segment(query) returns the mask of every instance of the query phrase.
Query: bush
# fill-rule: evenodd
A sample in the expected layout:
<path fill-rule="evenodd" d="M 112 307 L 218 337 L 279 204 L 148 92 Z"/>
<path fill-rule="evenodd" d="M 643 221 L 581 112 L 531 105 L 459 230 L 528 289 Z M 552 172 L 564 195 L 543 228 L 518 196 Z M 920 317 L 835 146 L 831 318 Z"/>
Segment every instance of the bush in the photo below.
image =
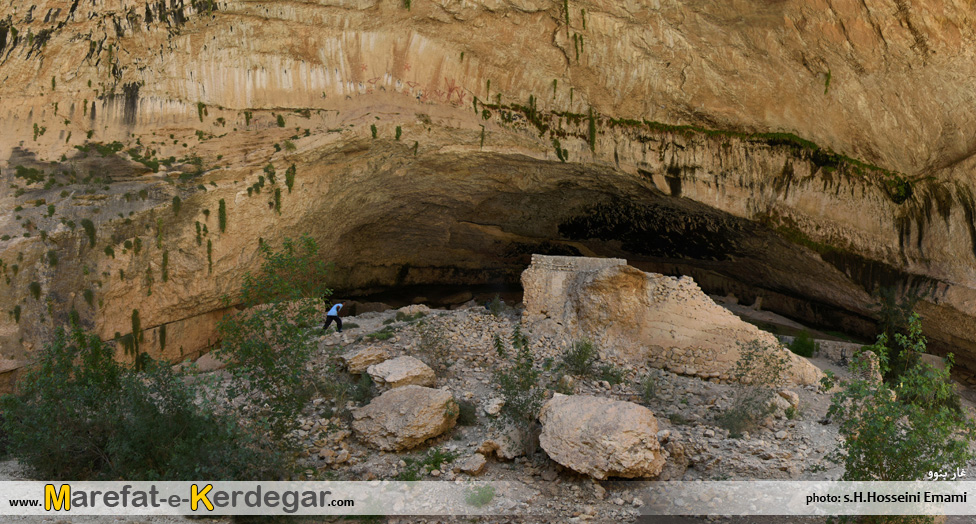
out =
<path fill-rule="evenodd" d="M 9 451 L 38 478 L 57 480 L 104 479 L 165 480 L 277 478 L 278 457 L 261 446 L 229 416 L 215 414 L 197 406 L 198 393 L 171 372 L 168 364 L 149 361 L 145 372 L 138 372 L 116 361 L 112 349 L 97 337 L 74 327 L 70 334 L 58 328 L 53 342 L 40 352 L 38 363 L 19 381 L 20 393 L 16 396 L 6 396 L 1 400 L 5 414 L 4 429 L 9 437 Z"/>
<path fill-rule="evenodd" d="M 611 364 L 605 364 L 599 367 L 597 375 L 598 379 L 605 381 L 612 385 L 616 385 L 623 382 L 626 374 L 626 371 Z"/>
<path fill-rule="evenodd" d="M 657 398 L 657 381 L 655 377 L 651 375 L 648 375 L 643 378 L 639 384 L 638 389 L 642 400 L 645 405 L 648 405 Z"/>
<path fill-rule="evenodd" d="M 731 437 L 738 438 L 745 432 L 755 430 L 773 411 L 771 400 L 776 393 L 774 387 L 780 384 L 789 364 L 789 358 L 776 347 L 765 345 L 756 339 L 746 344 L 739 343 L 740 357 L 733 368 L 732 377 L 738 384 L 733 395 L 733 404 L 726 412 L 719 415 L 716 420 L 718 424 L 728 430 Z"/>
<path fill-rule="evenodd" d="M 956 409 L 958 398 L 950 379 L 950 369 L 953 359 L 949 354 L 946 368 L 940 371 L 925 363 L 918 363 L 906 370 L 897 386 L 892 387 L 885 383 L 876 384 L 860 377 L 861 369 L 852 369 L 855 378 L 845 383 L 843 391 L 835 395 L 828 415 L 835 418 L 840 424 L 840 432 L 844 439 L 833 455 L 835 459 L 843 460 L 845 471 L 841 481 L 920 481 L 928 471 L 950 470 L 963 467 L 976 456 L 969 449 L 976 427 L 963 411 Z M 895 334 L 901 345 L 923 350 L 926 344 L 917 314 L 909 316 L 908 335 Z M 883 334 L 877 343 L 887 350 Z"/>
<path fill-rule="evenodd" d="M 459 415 L 456 423 L 461 426 L 472 426 L 477 424 L 477 416 L 476 407 L 473 402 L 465 400 L 457 401 L 459 408 Z"/>
<path fill-rule="evenodd" d="M 813 356 L 819 349 L 819 344 L 812 339 L 809 332 L 805 330 L 800 332 L 788 346 L 791 351 L 797 355 L 809 358 Z"/>
<path fill-rule="evenodd" d="M 526 337 L 521 332 L 517 325 L 512 336 L 512 347 L 515 353 L 514 362 L 506 368 L 496 372 L 495 378 L 500 387 L 502 395 L 505 401 L 500 413 L 503 417 L 521 430 L 525 431 L 530 427 L 537 417 L 545 398 L 545 389 L 540 380 L 542 372 L 533 367 L 533 356 Z"/>
<path fill-rule="evenodd" d="M 506 304 L 501 300 L 499 295 L 495 294 L 493 298 L 487 305 L 489 311 L 492 315 L 497 317 L 501 315 L 505 312 L 506 308 Z"/>
<path fill-rule="evenodd" d="M 570 349 L 565 352 L 562 357 L 563 364 L 568 371 L 573 374 L 579 376 L 587 376 L 592 373 L 594 364 L 597 358 L 597 352 L 595 347 L 592 342 L 586 339 L 582 339 L 573 343 Z"/>
<path fill-rule="evenodd" d="M 474 487 L 469 490 L 465 497 L 466 503 L 469 505 L 479 508 L 483 507 L 491 502 L 495 495 L 495 489 L 490 485 L 481 485 L 483 486 Z"/>

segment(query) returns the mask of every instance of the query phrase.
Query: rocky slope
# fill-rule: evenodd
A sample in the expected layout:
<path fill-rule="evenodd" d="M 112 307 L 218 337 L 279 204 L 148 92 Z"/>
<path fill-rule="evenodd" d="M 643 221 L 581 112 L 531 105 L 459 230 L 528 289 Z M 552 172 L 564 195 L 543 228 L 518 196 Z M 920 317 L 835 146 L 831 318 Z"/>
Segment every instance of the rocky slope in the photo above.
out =
<path fill-rule="evenodd" d="M 736 2 L 371 1 L 34 0 L 0 5 L 0 260 L 0 370 L 7 379 L 72 311 L 106 338 L 121 337 L 129 355 L 141 350 L 175 359 L 196 355 L 215 341 L 213 323 L 234 301 L 243 273 L 255 267 L 258 243 L 309 232 L 336 265 L 334 287 L 352 293 L 430 284 L 515 283 L 531 252 L 624 256 L 643 269 L 692 275 L 707 291 L 762 298 L 765 306 L 798 318 L 855 331 L 868 329 L 873 290 L 887 284 L 929 293 L 921 306 L 929 338 L 960 354 L 964 366 L 976 363 L 976 338 L 969 327 L 976 312 L 975 237 L 972 156 L 973 17 L 963 2 Z"/>

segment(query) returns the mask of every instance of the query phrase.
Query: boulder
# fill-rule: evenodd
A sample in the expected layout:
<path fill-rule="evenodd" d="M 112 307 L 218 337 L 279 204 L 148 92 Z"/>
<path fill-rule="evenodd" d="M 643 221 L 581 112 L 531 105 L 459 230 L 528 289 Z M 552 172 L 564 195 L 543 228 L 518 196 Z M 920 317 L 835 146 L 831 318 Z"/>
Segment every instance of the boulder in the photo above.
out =
<path fill-rule="evenodd" d="M 786 381 L 797 384 L 817 384 L 822 374 L 816 366 L 782 346 L 775 336 L 747 323 L 709 298 L 689 276 L 678 278 L 644 272 L 629 266 L 621 259 L 533 255 L 531 265 L 522 274 L 524 310 L 523 322 L 533 333 L 571 340 L 585 338 L 592 340 L 599 349 L 601 358 L 624 364 L 647 364 L 677 373 L 711 379 L 731 380 L 733 368 L 740 355 L 739 347 L 757 341 L 764 350 L 780 352 L 789 362 Z"/>
<path fill-rule="evenodd" d="M 656 436 L 658 430 L 657 421 L 649 409 L 634 403 L 590 396 L 567 396 L 556 393 L 553 398 L 544 404 L 540 414 L 542 426 L 540 445 L 551 458 L 564 466 L 597 479 L 604 479 L 611 476 L 632 478 L 657 476 L 665 465 L 665 459 Z"/>
<path fill-rule="evenodd" d="M 411 305 L 405 306 L 398 309 L 398 313 L 402 313 L 409 316 L 414 315 L 418 313 L 423 313 L 426 315 L 430 313 L 430 308 L 423 304 L 416 303 Z M 422 301 L 426 301 L 425 297 Z"/>
<path fill-rule="evenodd" d="M 428 386 L 434 386 L 436 379 L 434 371 L 420 360 L 409 356 L 402 356 L 376 364 L 367 367 L 367 372 L 380 389 L 388 389 L 397 388 L 409 385 Z"/>
<path fill-rule="evenodd" d="M 369 366 L 383 362 L 390 359 L 391 355 L 385 348 L 374 346 L 367 347 L 345 353 L 341 357 L 350 373 L 356 374 L 360 374 L 366 371 Z"/>
<path fill-rule="evenodd" d="M 791 407 L 795 408 L 799 408 L 800 400 L 798 394 L 790 390 L 785 389 L 778 391 L 778 395 L 787 401 Z"/>
<path fill-rule="evenodd" d="M 505 404 L 505 400 L 501 398 L 492 398 L 487 401 L 484 406 L 483 409 L 486 414 L 492 416 L 498 416 L 501 410 Z"/>
<path fill-rule="evenodd" d="M 456 470 L 473 476 L 480 475 L 483 471 L 487 462 L 485 456 L 479 453 L 475 453 L 465 459 L 456 466 Z"/>
<path fill-rule="evenodd" d="M 353 411 L 353 429 L 362 440 L 374 448 L 389 451 L 401 451 L 415 447 L 427 440 L 442 434 L 455 426 L 459 412 L 459 408 L 450 391 L 429 388 L 413 385 L 409 385 L 388 391 L 377 397 L 366 406 Z"/>

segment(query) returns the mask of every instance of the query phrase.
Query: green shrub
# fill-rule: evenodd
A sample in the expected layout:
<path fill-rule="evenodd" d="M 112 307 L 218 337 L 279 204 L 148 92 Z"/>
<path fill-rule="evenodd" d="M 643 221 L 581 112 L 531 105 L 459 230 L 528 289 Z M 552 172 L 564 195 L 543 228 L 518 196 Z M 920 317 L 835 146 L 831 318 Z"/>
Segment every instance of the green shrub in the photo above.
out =
<path fill-rule="evenodd" d="M 227 219 L 226 204 L 224 199 L 220 199 L 218 205 L 218 221 L 220 233 L 226 230 Z"/>
<path fill-rule="evenodd" d="M 371 124 L 371 126 L 370 126 L 372 138 L 375 139 L 377 138 L 377 128 L 375 124 Z"/>
<path fill-rule="evenodd" d="M 596 349 L 592 342 L 586 339 L 582 339 L 574 342 L 570 348 L 562 356 L 562 361 L 565 368 L 571 373 L 578 376 L 587 376 L 592 373 L 594 364 L 598 357 Z"/>
<path fill-rule="evenodd" d="M 296 425 L 296 415 L 302 408 L 310 392 L 307 386 L 311 382 L 310 373 L 306 368 L 315 347 L 311 326 L 317 323 L 321 298 L 332 293 L 324 284 L 330 268 L 319 258 L 317 243 L 310 237 L 304 234 L 297 242 L 286 237 L 279 252 L 272 251 L 267 243 L 260 242 L 260 250 L 264 260 L 260 275 L 244 274 L 240 304 L 248 308 L 236 314 L 227 316 L 217 324 L 222 339 L 217 354 L 237 364 L 230 370 L 238 383 L 228 391 L 231 397 L 239 399 L 265 418 L 269 431 L 281 437 Z"/>
<path fill-rule="evenodd" d="M 378 331 L 377 331 L 366 336 L 367 339 L 372 340 L 380 340 L 378 341 L 387 340 L 392 338 L 396 331 L 392 326 L 387 326 Z"/>
<path fill-rule="evenodd" d="M 745 344 L 739 343 L 740 356 L 732 370 L 732 378 L 737 384 L 733 393 L 733 404 L 727 411 L 716 417 L 716 422 L 729 431 L 730 436 L 737 438 L 747 431 L 755 431 L 766 417 L 773 413 L 772 397 L 776 395 L 775 387 L 780 385 L 789 365 L 789 358 L 776 347 L 767 345 L 757 339 Z"/>
<path fill-rule="evenodd" d="M 173 210 L 174 214 L 179 214 L 181 207 L 182 202 L 179 196 L 174 196 L 172 200 L 172 202 Z"/>
<path fill-rule="evenodd" d="M 521 332 L 520 328 L 517 324 L 512 335 L 512 347 L 515 353 L 514 360 L 511 364 L 495 373 L 495 377 L 505 401 L 500 413 L 504 418 L 523 431 L 528 429 L 537 417 L 545 398 L 545 387 L 541 380 L 541 371 L 534 368 L 532 352 L 527 339 Z"/>
<path fill-rule="evenodd" d="M 231 416 L 218 415 L 201 408 L 196 401 L 197 392 L 172 373 L 168 364 L 150 362 L 145 372 L 137 372 L 115 361 L 112 349 L 98 338 L 75 327 L 70 334 L 59 328 L 52 343 L 41 350 L 37 365 L 28 370 L 19 382 L 19 394 L 2 398 L 5 431 L 9 439 L 9 451 L 37 478 L 56 480 L 108 480 L 129 479 L 152 480 L 234 479 L 277 478 L 280 463 L 275 455 L 261 448 L 249 432 L 241 430 Z"/>
<path fill-rule="evenodd" d="M 287 189 L 289 193 L 292 191 L 294 184 L 296 173 L 296 167 L 293 163 L 285 172 L 285 180 Z"/>
<path fill-rule="evenodd" d="M 495 495 L 495 490 L 493 486 L 489 485 L 484 485 L 470 488 L 465 497 L 466 504 L 479 508 L 484 507 L 492 501 Z"/>
<path fill-rule="evenodd" d="M 277 115 L 276 120 L 278 127 L 285 127 L 285 121 L 282 115 L 278 114 L 280 115 Z"/>
<path fill-rule="evenodd" d="M 395 315 L 394 320 L 400 322 L 406 322 L 410 323 L 420 319 L 426 316 L 426 313 L 422 312 L 418 312 L 412 315 L 409 315 L 399 310 Z"/>
<path fill-rule="evenodd" d="M 94 247 L 96 239 L 96 231 L 95 226 L 90 219 L 85 218 L 80 221 L 80 223 L 84 230 L 89 241 L 89 247 Z"/>
<path fill-rule="evenodd" d="M 605 364 L 600 366 L 597 373 L 597 378 L 607 382 L 612 385 L 623 383 L 626 373 L 626 371 L 611 364 Z"/>
<path fill-rule="evenodd" d="M 41 286 L 37 281 L 29 283 L 29 291 L 31 295 L 35 300 L 39 299 L 42 291 Z"/>
<path fill-rule="evenodd" d="M 813 356 L 819 349 L 819 344 L 812 339 L 809 332 L 804 330 L 799 333 L 789 345 L 789 349 L 794 353 L 801 356 L 809 358 Z"/>
<path fill-rule="evenodd" d="M 922 481 L 927 472 L 961 468 L 976 457 L 970 449 L 976 426 L 965 411 L 958 409 L 958 396 L 949 376 L 953 359 L 950 353 L 945 369 L 939 370 L 925 363 L 918 363 L 904 371 L 897 386 L 892 387 L 885 383 L 876 384 L 861 377 L 863 369 L 852 368 L 853 379 L 844 383 L 843 391 L 835 395 L 828 415 L 839 421 L 840 433 L 845 438 L 832 456 L 844 463 L 845 469 L 842 481 Z M 909 316 L 908 335 L 898 335 L 901 346 L 924 350 L 926 344 L 918 316 L 913 314 Z M 887 349 L 883 334 L 877 343 Z"/>
<path fill-rule="evenodd" d="M 372 399 L 375 394 L 375 389 L 371 378 L 368 373 L 362 373 L 357 382 L 355 382 L 350 390 L 349 398 L 354 401 L 361 404 L 366 404 Z"/>
<path fill-rule="evenodd" d="M 499 295 L 495 294 L 493 298 L 488 305 L 489 312 L 494 316 L 500 316 L 505 312 L 506 308 L 505 302 L 501 300 Z"/>
<path fill-rule="evenodd" d="M 466 400 L 459 400 L 457 402 L 459 409 L 459 415 L 456 423 L 461 426 L 472 426 L 477 424 L 477 413 L 476 406 L 473 402 Z"/>

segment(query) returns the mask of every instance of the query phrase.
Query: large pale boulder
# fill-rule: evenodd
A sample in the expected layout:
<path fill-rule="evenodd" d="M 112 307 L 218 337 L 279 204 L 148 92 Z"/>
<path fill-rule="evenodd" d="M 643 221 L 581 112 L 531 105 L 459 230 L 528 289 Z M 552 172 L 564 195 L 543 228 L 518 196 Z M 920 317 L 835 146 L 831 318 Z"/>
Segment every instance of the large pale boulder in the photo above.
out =
<path fill-rule="evenodd" d="M 381 363 L 391 358 L 390 353 L 384 348 L 376 346 L 370 346 L 363 348 L 347 352 L 341 356 L 349 372 L 355 374 L 360 374 L 366 371 L 369 366 Z"/>
<path fill-rule="evenodd" d="M 775 351 L 790 361 L 785 381 L 800 384 L 816 384 L 822 375 L 817 367 L 783 347 L 773 335 L 745 322 L 729 311 L 713 302 L 689 276 L 678 278 L 644 272 L 629 266 L 621 259 L 532 255 L 532 265 L 522 273 L 524 310 L 523 321 L 533 332 L 571 338 L 590 338 L 599 348 L 601 358 L 617 361 L 622 364 L 646 362 L 655 367 L 702 378 L 733 379 L 732 370 L 740 355 L 740 347 L 757 342 L 764 351 Z"/>
<path fill-rule="evenodd" d="M 387 391 L 362 408 L 353 411 L 353 428 L 361 439 L 371 446 L 385 451 L 399 451 L 415 447 L 427 440 L 440 435 L 454 427 L 459 413 L 458 405 L 449 391 L 410 385 Z"/>
<path fill-rule="evenodd" d="M 434 371 L 420 360 L 409 356 L 403 356 L 387 360 L 378 364 L 367 366 L 367 372 L 379 388 L 397 388 L 409 385 L 434 386 L 436 379 Z"/>
<path fill-rule="evenodd" d="M 650 410 L 634 403 L 590 396 L 569 396 L 557 394 L 543 406 L 540 415 L 542 426 L 540 445 L 551 458 L 566 467 L 601 480 L 611 476 L 632 478 L 657 476 L 665 465 L 665 459 L 656 435 L 658 430 L 657 422 Z"/>

